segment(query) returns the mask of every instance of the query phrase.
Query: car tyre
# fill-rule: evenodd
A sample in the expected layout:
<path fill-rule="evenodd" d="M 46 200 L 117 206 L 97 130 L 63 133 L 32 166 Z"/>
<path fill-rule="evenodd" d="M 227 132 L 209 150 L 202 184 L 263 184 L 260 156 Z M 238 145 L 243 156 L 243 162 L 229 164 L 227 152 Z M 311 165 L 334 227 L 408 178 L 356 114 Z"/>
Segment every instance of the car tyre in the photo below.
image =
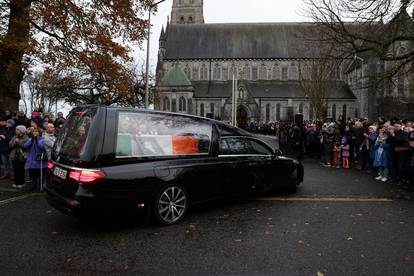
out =
<path fill-rule="evenodd" d="M 172 225 L 177 223 L 183 219 L 188 209 L 189 203 L 188 195 L 184 187 L 178 184 L 174 184 L 163 187 L 157 195 L 155 199 L 153 210 L 155 219 L 159 224 L 164 225 Z"/>

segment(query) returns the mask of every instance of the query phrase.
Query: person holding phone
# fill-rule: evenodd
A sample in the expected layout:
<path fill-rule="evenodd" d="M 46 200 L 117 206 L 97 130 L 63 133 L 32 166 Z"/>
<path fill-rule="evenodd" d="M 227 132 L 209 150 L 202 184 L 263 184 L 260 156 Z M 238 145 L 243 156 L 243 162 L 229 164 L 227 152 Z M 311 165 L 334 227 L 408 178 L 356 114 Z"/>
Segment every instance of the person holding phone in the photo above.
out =
<path fill-rule="evenodd" d="M 39 128 L 33 128 L 31 134 L 31 138 L 23 145 L 23 149 L 27 150 L 27 158 L 25 166 L 28 170 L 31 183 L 30 191 L 37 191 L 41 189 L 42 185 L 41 180 L 42 182 L 41 176 L 46 172 L 47 164 L 47 155 L 44 144 L 44 140 L 42 136 L 42 130 Z"/>

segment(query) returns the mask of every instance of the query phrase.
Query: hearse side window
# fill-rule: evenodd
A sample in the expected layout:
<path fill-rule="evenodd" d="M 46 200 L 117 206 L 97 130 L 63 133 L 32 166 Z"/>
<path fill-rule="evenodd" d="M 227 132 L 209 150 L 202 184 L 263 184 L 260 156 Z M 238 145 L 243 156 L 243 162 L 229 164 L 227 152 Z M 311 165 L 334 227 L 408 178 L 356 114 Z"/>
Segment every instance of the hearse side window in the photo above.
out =
<path fill-rule="evenodd" d="M 272 151 L 265 146 L 258 142 L 252 139 L 239 137 L 225 137 L 220 140 L 220 144 L 219 155 L 273 155 Z"/>
<path fill-rule="evenodd" d="M 118 124 L 116 150 L 116 158 L 141 157 L 174 156 L 208 155 L 211 143 L 212 131 L 212 124 L 207 121 L 201 121 L 186 117 L 169 115 L 144 113 L 124 112 L 119 112 L 118 117 Z"/>
<path fill-rule="evenodd" d="M 269 148 L 262 144 L 254 140 L 250 139 L 246 139 L 247 148 L 249 153 L 251 154 L 268 155 L 273 155 L 273 153 Z"/>
<path fill-rule="evenodd" d="M 220 144 L 219 155 L 235 155 L 248 154 L 247 148 L 246 145 L 245 140 L 244 138 L 236 137 L 231 137 L 227 138 L 223 138 L 220 140 Z"/>

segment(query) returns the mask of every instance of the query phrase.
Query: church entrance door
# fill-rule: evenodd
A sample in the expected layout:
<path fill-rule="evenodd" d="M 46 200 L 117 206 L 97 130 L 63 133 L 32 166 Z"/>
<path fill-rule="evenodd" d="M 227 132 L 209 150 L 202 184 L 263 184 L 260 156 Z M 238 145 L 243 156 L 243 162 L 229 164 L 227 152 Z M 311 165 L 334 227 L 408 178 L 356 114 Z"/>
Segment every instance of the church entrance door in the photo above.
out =
<path fill-rule="evenodd" d="M 238 108 L 237 113 L 237 125 L 243 127 L 247 125 L 248 121 L 248 113 L 245 107 L 242 106 Z"/>

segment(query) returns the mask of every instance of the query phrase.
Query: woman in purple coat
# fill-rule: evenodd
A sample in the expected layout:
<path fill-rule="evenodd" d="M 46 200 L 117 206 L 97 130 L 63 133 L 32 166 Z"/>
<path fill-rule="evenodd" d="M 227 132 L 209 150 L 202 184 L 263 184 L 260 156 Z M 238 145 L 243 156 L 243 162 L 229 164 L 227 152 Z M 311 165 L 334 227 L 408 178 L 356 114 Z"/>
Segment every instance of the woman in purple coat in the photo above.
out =
<path fill-rule="evenodd" d="M 28 169 L 29 173 L 29 176 L 31 180 L 31 191 L 40 190 L 42 185 L 41 181 L 43 181 L 42 176 L 44 176 L 47 166 L 47 156 L 44 145 L 44 141 L 41 135 L 41 129 L 33 129 L 31 137 L 22 147 L 27 151 L 27 158 L 25 166 L 25 169 Z"/>

